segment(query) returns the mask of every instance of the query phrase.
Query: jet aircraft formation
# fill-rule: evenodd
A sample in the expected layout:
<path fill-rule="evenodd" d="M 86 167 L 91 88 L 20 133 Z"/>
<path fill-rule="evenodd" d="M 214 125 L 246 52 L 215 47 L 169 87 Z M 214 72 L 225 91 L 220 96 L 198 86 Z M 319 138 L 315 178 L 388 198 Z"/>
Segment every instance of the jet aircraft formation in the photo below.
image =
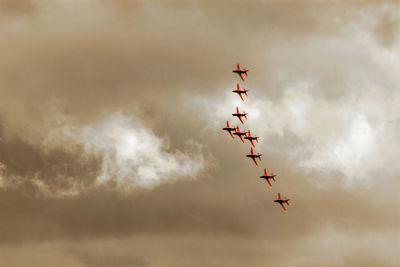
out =
<path fill-rule="evenodd" d="M 259 136 L 256 135 L 252 136 L 250 130 L 241 131 L 238 125 L 234 126 L 230 126 L 229 121 L 227 121 L 227 125 L 222 130 L 226 131 L 230 134 L 233 139 L 236 134 L 244 144 L 247 139 L 251 145 L 250 153 L 245 156 L 249 158 L 258 166 L 257 160 L 261 161 L 261 156 L 263 155 L 258 152 L 256 154 L 253 149 L 255 146 L 254 140 L 258 143 Z M 247 117 L 248 113 L 239 111 L 238 105 L 236 108 L 236 112 L 231 114 L 233 117 L 237 117 L 243 126 L 245 122 L 243 118 L 247 121 Z M 258 178 L 265 179 L 268 184 L 272 187 L 271 180 L 276 182 L 275 178 L 277 174 L 268 174 L 266 168 L 264 168 L 264 174 Z M 241 89 L 239 83 L 237 83 L 236 89 L 231 92 L 238 94 L 242 101 L 245 101 L 243 95 L 247 96 L 247 92 L 250 91 L 245 88 Z M 237 68 L 231 72 L 238 74 L 243 83 L 245 81 L 243 75 L 248 76 L 247 72 L 250 70 L 246 69 L 241 69 L 239 63 L 237 64 Z M 285 204 L 289 207 L 289 198 L 282 199 L 280 193 L 278 193 L 278 198 L 273 202 L 278 203 L 282 206 L 283 210 L 286 210 Z"/>

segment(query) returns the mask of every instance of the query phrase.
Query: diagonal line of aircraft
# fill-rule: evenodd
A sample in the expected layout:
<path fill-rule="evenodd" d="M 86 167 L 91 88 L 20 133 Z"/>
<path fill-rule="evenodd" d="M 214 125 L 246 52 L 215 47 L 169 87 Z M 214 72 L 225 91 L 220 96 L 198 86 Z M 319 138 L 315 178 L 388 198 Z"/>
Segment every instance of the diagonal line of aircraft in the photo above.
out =
<path fill-rule="evenodd" d="M 253 152 L 255 145 L 253 141 L 259 142 L 258 141 L 259 136 L 256 135 L 252 136 L 250 130 L 246 131 L 240 131 L 239 126 L 230 126 L 227 119 L 227 125 L 221 130 L 227 131 L 234 139 L 234 135 L 238 136 L 244 144 L 246 139 L 250 142 L 251 146 L 250 154 L 248 154 L 245 156 L 251 159 L 258 166 L 257 158 L 260 162 L 262 154 Z M 247 72 L 250 70 L 246 69 L 247 68 L 241 69 L 239 63 L 237 63 L 237 68 L 231 72 L 238 74 L 242 81 L 245 81 L 243 75 L 246 75 L 246 79 L 248 76 Z M 258 178 L 265 179 L 268 184 L 272 187 L 271 180 L 275 181 L 276 174 L 271 173 L 269 176 L 265 167 L 264 169 L 264 175 L 262 175 Z M 236 112 L 231 114 L 233 117 L 237 117 L 244 126 L 243 116 L 247 120 L 248 113 L 239 111 L 238 105 L 236 108 Z M 237 83 L 236 89 L 231 92 L 238 94 L 242 101 L 244 101 L 243 94 L 247 97 L 248 90 L 246 88 L 240 89 L 239 83 Z M 289 207 L 289 199 L 285 198 L 285 199 L 281 198 L 279 191 L 278 194 L 278 198 L 273 202 L 281 204 L 282 209 L 286 211 L 285 204 Z"/>

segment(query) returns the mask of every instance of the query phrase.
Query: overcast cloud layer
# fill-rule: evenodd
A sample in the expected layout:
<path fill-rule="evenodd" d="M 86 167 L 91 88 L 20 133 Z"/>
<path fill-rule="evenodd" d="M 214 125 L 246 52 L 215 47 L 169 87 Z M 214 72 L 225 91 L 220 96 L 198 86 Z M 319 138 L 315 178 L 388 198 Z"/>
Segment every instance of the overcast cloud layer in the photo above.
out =
<path fill-rule="evenodd" d="M 254 1 L 250 3 L 218 1 L 198 4 L 188 1 L 121 2 L 107 1 L 25 1 L 0 1 L 0 266 L 358 266 L 400 266 L 400 201 L 399 197 L 400 161 L 400 5 L 394 2 L 382 2 Z M 251 148 L 222 131 L 227 119 L 234 125 L 238 123 L 231 115 L 237 106 L 250 114 L 244 128 L 261 137 L 255 151 L 263 154 L 261 165 L 257 167 L 244 156 Z M 243 83 L 231 72 L 237 62 L 250 69 L 248 79 Z M 279 175 L 272 188 L 259 178 L 265 168 Z M 291 199 L 291 205 L 286 212 L 273 202 L 279 192 Z M 250 92 L 244 102 L 231 93 L 238 82 Z"/>

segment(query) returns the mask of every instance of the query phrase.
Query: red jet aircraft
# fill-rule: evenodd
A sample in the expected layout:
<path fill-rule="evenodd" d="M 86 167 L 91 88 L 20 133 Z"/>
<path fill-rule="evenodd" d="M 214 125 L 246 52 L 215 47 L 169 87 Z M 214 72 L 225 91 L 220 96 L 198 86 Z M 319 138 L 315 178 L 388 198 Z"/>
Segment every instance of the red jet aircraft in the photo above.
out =
<path fill-rule="evenodd" d="M 244 87 L 242 91 L 241 88 L 240 90 L 239 83 L 237 83 L 237 89 L 232 91 L 233 92 L 238 94 L 242 100 L 243 102 L 244 100 L 242 96 L 242 94 L 245 94 L 247 96 L 248 89 L 247 91 Z"/>
<path fill-rule="evenodd" d="M 285 198 L 285 200 L 281 199 L 280 193 L 278 193 L 278 199 L 273 201 L 276 202 L 280 204 L 285 211 L 286 209 L 284 205 L 285 202 L 289 207 L 289 202 L 288 202 L 290 199 Z"/>
<path fill-rule="evenodd" d="M 241 117 L 245 117 L 247 121 L 247 116 L 245 116 L 249 113 L 242 112 L 244 113 L 239 113 L 239 109 L 237 106 L 236 113 L 233 113 L 232 116 L 234 116 L 238 118 L 240 120 L 243 125 L 244 123 Z"/>
<path fill-rule="evenodd" d="M 251 153 L 247 155 L 246 156 L 246 157 L 250 157 L 258 167 L 258 164 L 256 160 L 257 157 L 261 162 L 261 158 L 262 154 L 258 153 L 259 154 L 254 154 L 253 149 L 252 147 L 251 149 Z"/>
<path fill-rule="evenodd" d="M 235 127 L 231 127 L 230 128 L 229 123 L 227 120 L 227 127 L 222 128 L 222 130 L 228 131 L 231 136 L 232 136 L 233 139 L 234 137 L 232 133 L 233 130 L 233 133 L 236 129 Z"/>
<path fill-rule="evenodd" d="M 245 139 L 249 140 L 253 147 L 255 147 L 254 142 L 253 144 L 253 140 L 257 140 L 256 141 L 258 144 L 258 140 L 259 136 L 258 138 L 255 134 L 255 136 L 251 136 L 250 130 L 249 129 L 248 134 L 244 139 Z"/>
<path fill-rule="evenodd" d="M 241 140 L 244 144 L 244 141 L 242 137 L 242 136 L 246 136 L 246 131 L 240 132 L 239 126 L 238 125 L 234 134 L 233 132 L 233 135 L 237 135 Z"/>
<path fill-rule="evenodd" d="M 236 73 L 240 76 L 241 80 L 242 79 L 243 82 L 244 80 L 242 74 L 245 74 L 247 78 L 247 72 L 250 71 L 245 69 L 241 70 L 238 62 L 237 64 L 237 69 L 236 69 L 231 72 Z"/>
<path fill-rule="evenodd" d="M 272 186 L 269 180 L 272 179 L 275 183 L 275 177 L 277 176 L 272 173 L 273 174 L 269 175 L 267 173 L 266 167 L 264 170 L 264 175 L 260 176 L 260 178 L 262 178 L 266 180 L 270 186 Z"/>

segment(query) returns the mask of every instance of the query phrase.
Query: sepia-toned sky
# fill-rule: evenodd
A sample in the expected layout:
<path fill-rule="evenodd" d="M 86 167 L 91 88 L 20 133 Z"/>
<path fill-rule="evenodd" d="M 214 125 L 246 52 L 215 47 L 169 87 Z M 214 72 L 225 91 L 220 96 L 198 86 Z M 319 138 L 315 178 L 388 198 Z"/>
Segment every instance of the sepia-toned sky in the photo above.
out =
<path fill-rule="evenodd" d="M 230 266 L 400 266 L 400 2 L 390 1 L 110 1 L 78 0 L 70 1 L 0 0 L 0 266 L 9 267 L 83 267 L 112 266 L 121 267 Z M 254 151 L 264 154 L 258 167 L 245 156 L 250 150 L 250 145 L 231 138 L 222 128 L 228 119 L 233 126 L 239 122 L 231 116 L 236 106 L 250 114 L 243 128 L 261 137 Z M 244 83 L 232 72 L 238 62 L 250 71 Z M 264 168 L 278 175 L 271 188 L 260 178 Z M 292 200 L 286 213 L 274 200 L 279 192 Z M 231 92 L 238 83 L 250 91 L 244 102 Z"/>

